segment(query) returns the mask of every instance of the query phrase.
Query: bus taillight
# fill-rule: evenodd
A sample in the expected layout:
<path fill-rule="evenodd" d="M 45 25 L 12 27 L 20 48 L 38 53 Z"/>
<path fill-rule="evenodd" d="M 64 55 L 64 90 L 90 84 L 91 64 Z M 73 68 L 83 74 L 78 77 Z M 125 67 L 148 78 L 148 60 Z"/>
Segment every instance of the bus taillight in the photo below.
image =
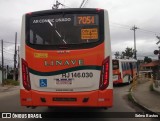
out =
<path fill-rule="evenodd" d="M 102 90 L 106 89 L 109 83 L 109 64 L 110 58 L 108 57 L 103 61 L 102 65 L 102 69 L 101 73 L 100 84 L 99 89 Z"/>
<path fill-rule="evenodd" d="M 32 13 L 33 12 L 29 12 L 28 14 L 27 12 L 27 15 L 31 15 Z"/>
<path fill-rule="evenodd" d="M 103 9 L 100 8 L 95 9 L 98 11 L 96 12 L 99 12 Z"/>
<path fill-rule="evenodd" d="M 22 60 L 22 77 L 23 85 L 26 90 L 30 90 L 31 88 L 30 82 L 30 78 L 28 70 L 28 66 L 27 62 L 23 59 Z"/>

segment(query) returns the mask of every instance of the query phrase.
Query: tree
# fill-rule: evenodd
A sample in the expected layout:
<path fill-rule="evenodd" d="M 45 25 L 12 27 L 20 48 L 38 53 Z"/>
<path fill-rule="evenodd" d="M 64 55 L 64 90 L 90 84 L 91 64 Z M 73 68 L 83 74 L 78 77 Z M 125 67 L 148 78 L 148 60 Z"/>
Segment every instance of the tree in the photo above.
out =
<path fill-rule="evenodd" d="M 152 62 L 152 59 L 147 56 L 145 56 L 144 59 L 144 63 L 148 63 Z"/>
<path fill-rule="evenodd" d="M 122 56 L 123 58 L 126 57 L 127 59 L 132 58 L 133 58 L 133 56 L 135 52 L 135 50 L 131 48 L 127 47 L 125 50 L 125 51 L 122 52 Z"/>
<path fill-rule="evenodd" d="M 119 59 L 120 57 L 120 55 L 119 51 L 116 51 L 114 55 L 115 55 L 115 59 Z"/>

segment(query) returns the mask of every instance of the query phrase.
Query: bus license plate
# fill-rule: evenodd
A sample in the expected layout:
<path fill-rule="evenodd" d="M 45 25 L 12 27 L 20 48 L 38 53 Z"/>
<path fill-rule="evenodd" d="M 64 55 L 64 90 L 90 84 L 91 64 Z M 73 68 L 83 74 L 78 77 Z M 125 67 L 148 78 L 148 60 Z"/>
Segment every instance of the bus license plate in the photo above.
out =
<path fill-rule="evenodd" d="M 72 80 L 56 80 L 56 84 L 61 85 L 71 85 L 72 84 Z"/>

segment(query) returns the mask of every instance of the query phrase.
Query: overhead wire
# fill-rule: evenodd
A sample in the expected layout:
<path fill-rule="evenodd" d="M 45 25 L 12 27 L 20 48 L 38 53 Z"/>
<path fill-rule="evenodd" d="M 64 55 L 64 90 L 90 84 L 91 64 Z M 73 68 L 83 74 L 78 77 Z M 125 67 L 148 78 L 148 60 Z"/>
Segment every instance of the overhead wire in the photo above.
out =
<path fill-rule="evenodd" d="M 117 23 L 111 23 L 111 26 L 117 26 L 118 28 L 127 29 L 131 29 L 131 26 Z M 140 28 L 137 29 L 140 30 L 142 32 L 147 33 L 151 33 L 157 35 L 155 34 L 160 34 L 160 32 L 157 32 L 153 31 Z"/>

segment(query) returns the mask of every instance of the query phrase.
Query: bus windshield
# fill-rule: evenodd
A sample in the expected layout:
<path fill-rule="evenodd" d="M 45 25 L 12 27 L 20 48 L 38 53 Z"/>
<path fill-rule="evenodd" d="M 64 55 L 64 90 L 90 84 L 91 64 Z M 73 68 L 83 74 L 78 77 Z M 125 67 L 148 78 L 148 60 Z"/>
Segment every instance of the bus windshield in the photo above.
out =
<path fill-rule="evenodd" d="M 34 16 L 30 18 L 29 23 L 29 43 L 33 44 L 44 45 L 56 45 L 73 44 L 77 44 L 88 43 L 97 42 L 99 39 L 99 18 L 98 14 L 53 14 L 52 15 Z"/>

